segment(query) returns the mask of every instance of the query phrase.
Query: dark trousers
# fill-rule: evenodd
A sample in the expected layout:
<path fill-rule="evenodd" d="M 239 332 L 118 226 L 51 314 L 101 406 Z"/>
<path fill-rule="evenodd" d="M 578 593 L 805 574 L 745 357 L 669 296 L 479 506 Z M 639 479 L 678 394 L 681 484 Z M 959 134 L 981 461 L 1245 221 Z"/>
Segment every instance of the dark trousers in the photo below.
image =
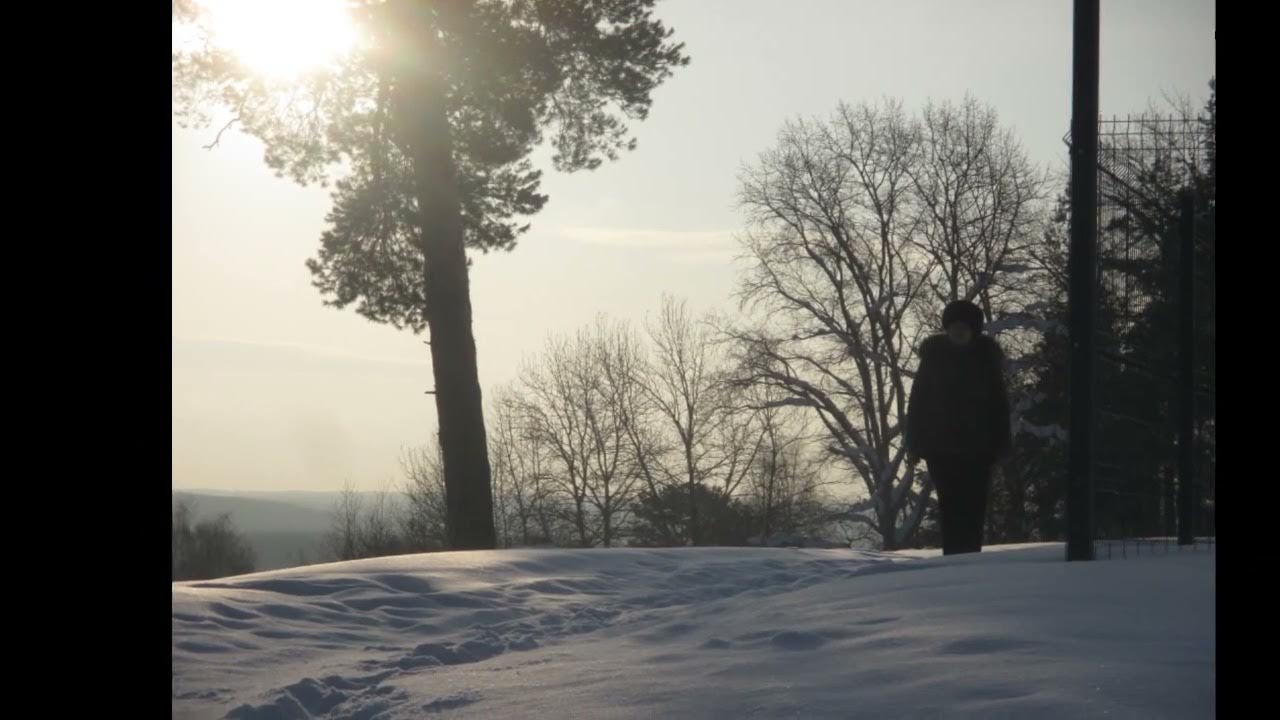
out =
<path fill-rule="evenodd" d="M 991 463 L 984 460 L 952 456 L 943 456 L 928 459 L 928 468 L 938 495 L 944 555 L 980 552 L 982 545 L 986 505 L 991 467 Z"/>

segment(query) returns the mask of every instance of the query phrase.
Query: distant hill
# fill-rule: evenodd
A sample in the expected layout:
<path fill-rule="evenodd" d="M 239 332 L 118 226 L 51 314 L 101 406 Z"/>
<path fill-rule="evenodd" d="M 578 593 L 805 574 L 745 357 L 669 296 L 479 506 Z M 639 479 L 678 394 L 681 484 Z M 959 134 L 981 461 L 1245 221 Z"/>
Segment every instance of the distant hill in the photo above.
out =
<path fill-rule="evenodd" d="M 322 514 L 325 518 L 324 523 L 327 529 L 329 515 L 341 493 L 337 491 L 236 491 L 205 489 L 183 489 L 174 491 L 175 496 L 193 496 L 210 499 L 210 501 L 249 500 L 283 504 L 306 509 Z M 376 496 L 375 492 L 360 492 L 359 494 L 365 502 Z M 390 496 L 393 502 L 399 502 L 399 495 L 394 493 Z"/>
<path fill-rule="evenodd" d="M 197 521 L 228 513 L 237 529 L 247 537 L 256 554 L 255 568 L 259 571 L 278 569 L 325 562 L 323 539 L 331 524 L 331 511 L 340 496 L 340 492 L 306 491 L 268 492 L 256 491 L 176 490 L 172 494 L 173 504 L 183 499 L 193 504 Z M 363 502 L 368 502 L 375 493 L 360 493 Z M 392 495 L 392 501 L 399 505 L 399 495 Z"/>
<path fill-rule="evenodd" d="M 278 569 L 323 562 L 323 537 L 329 528 L 330 520 L 328 510 L 337 493 L 329 494 L 328 498 L 310 498 L 298 503 L 277 499 L 174 491 L 173 503 L 184 500 L 193 504 L 197 521 L 229 513 L 236 528 L 244 534 L 255 551 L 255 569 L 260 571 Z"/>
<path fill-rule="evenodd" d="M 230 513 L 237 528 L 245 533 L 272 532 L 300 532 L 323 533 L 329 528 L 330 520 L 328 509 L 332 504 L 295 503 L 277 499 L 269 499 L 236 495 L 214 495 L 181 491 L 174 491 L 173 502 L 185 500 L 194 504 L 197 518 L 215 517 L 223 513 Z"/>

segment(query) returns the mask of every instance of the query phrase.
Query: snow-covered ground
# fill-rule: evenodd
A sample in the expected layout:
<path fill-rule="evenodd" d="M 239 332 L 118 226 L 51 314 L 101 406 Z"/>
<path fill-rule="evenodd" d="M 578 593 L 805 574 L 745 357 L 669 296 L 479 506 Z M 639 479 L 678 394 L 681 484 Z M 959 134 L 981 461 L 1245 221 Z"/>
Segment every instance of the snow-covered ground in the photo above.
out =
<path fill-rule="evenodd" d="M 1089 563 L 1065 563 L 1062 545 L 989 547 L 983 554 L 943 558 L 935 552 L 883 553 L 840 550 L 713 548 L 489 551 L 408 556 L 283 570 L 231 579 L 173 585 L 173 715 L 178 718 L 778 718 L 1213 718 L 1215 702 L 1214 551 L 1207 549 Z"/>

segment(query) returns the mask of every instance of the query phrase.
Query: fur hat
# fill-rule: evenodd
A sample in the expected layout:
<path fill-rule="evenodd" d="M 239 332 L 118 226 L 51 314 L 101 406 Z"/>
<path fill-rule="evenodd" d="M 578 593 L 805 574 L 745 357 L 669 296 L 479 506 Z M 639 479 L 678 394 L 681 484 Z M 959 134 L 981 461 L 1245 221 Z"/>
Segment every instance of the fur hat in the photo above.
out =
<path fill-rule="evenodd" d="M 984 323 L 984 314 L 978 306 L 968 301 L 958 300 L 948 304 L 943 312 L 942 319 L 943 328 L 945 329 L 955 322 L 967 322 L 971 327 L 975 335 L 981 334 Z"/>

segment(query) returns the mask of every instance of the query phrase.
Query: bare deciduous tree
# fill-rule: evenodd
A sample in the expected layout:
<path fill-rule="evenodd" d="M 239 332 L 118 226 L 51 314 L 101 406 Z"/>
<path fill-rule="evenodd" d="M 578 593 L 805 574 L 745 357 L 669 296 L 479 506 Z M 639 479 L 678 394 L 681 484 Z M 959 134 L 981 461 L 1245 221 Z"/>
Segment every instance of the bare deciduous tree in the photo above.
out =
<path fill-rule="evenodd" d="M 520 383 L 522 393 L 521 408 L 533 437 L 547 448 L 553 466 L 552 483 L 569 500 L 571 519 L 578 544 L 584 548 L 594 544 L 596 536 L 588 516 L 587 491 L 587 459 L 589 438 L 582 401 L 591 390 L 584 386 L 586 371 L 583 358 L 579 357 L 567 338 L 557 337 L 548 340 L 543 353 L 536 363 L 527 364 L 522 371 Z"/>
<path fill-rule="evenodd" d="M 504 546 L 550 543 L 554 537 L 555 512 L 544 449 L 537 440 L 537 436 L 527 425 L 517 392 L 512 386 L 497 390 L 494 402 L 495 410 L 491 415 L 495 426 L 490 436 L 495 482 L 495 500 L 500 516 L 496 522 L 500 532 L 500 540 Z"/>
<path fill-rule="evenodd" d="M 403 479 L 402 492 L 406 501 L 400 520 L 401 533 L 406 549 L 415 552 L 424 552 L 440 550 L 448 547 L 446 488 L 442 463 L 438 447 L 421 447 L 402 450 L 400 463 Z"/>
<path fill-rule="evenodd" d="M 771 403 L 766 389 L 756 386 L 743 389 L 744 400 L 757 410 L 755 417 L 760 430 L 761 448 L 750 468 L 746 483 L 746 496 L 753 513 L 760 542 L 767 545 L 775 534 L 808 533 L 824 522 L 826 514 L 821 493 L 823 484 L 821 463 L 807 452 L 809 441 L 808 416 L 800 413 L 797 408 Z"/>
<path fill-rule="evenodd" d="M 990 318 L 1001 309 L 1001 300 L 1011 300 L 1017 308 L 1027 303 L 1020 283 L 1005 283 L 1002 279 L 1019 277 L 1028 266 L 1045 224 L 1044 203 L 1048 180 L 1046 173 L 1031 164 L 1011 129 L 1000 127 L 995 110 L 968 96 L 961 104 L 943 103 L 926 105 L 919 122 L 919 149 L 916 161 L 908 165 L 912 194 L 923 217 L 911 242 L 930 261 L 931 271 L 926 274 L 935 311 L 954 299 L 976 301 Z"/>
<path fill-rule="evenodd" d="M 640 390 L 638 385 L 643 367 L 643 358 L 639 339 L 626 323 L 609 324 L 599 321 L 593 330 L 589 347 L 591 362 L 598 374 L 598 405 L 588 404 L 588 420 L 594 449 L 595 481 L 588 484 L 594 506 L 601 520 L 604 546 L 610 547 L 630 515 L 640 479 L 635 462 L 638 458 L 633 441 L 635 435 L 629 425 L 636 420 L 634 411 Z"/>
<path fill-rule="evenodd" d="M 348 480 L 344 484 L 331 512 L 331 528 L 325 537 L 324 544 L 330 556 L 337 561 L 353 560 L 361 557 L 360 550 L 361 520 L 363 505 L 362 499 L 352 483 Z"/>
<path fill-rule="evenodd" d="M 373 494 L 371 498 L 364 497 L 351 482 L 346 481 L 331 511 L 331 527 L 324 539 L 325 550 L 332 559 L 342 561 L 396 554 L 405 548 L 397 531 L 394 502 L 390 493 L 384 490 Z"/>
<path fill-rule="evenodd" d="M 729 329 L 739 346 L 737 381 L 769 387 L 783 396 L 772 403 L 809 408 L 826 432 L 827 448 L 860 478 L 867 499 L 852 506 L 847 517 L 874 528 L 886 550 L 902 546 L 915 533 L 930 502 L 931 485 L 906 465 L 901 439 L 916 346 L 936 321 L 936 306 L 946 297 L 983 297 L 988 306 L 1025 240 L 1036 234 L 1037 174 L 991 113 L 971 102 L 960 108 L 929 108 L 921 122 L 906 116 L 899 102 L 887 101 L 879 105 L 840 106 L 830 122 L 794 121 L 784 126 L 777 144 L 741 175 L 740 199 L 752 225 L 743 242 L 753 264 L 739 291 L 743 305 L 760 312 L 753 326 Z"/>
<path fill-rule="evenodd" d="M 542 356 L 523 370 L 520 382 L 521 410 L 532 438 L 546 447 L 552 466 L 553 481 L 569 501 L 571 518 L 579 545 L 586 547 L 598 542 L 610 547 L 618 537 L 620 523 L 625 520 L 638 479 L 633 467 L 634 449 L 624 400 L 632 394 L 627 387 L 635 378 L 637 344 L 628 326 L 599 319 L 593 326 L 580 330 L 573 340 L 562 337 L 550 339 Z"/>
<path fill-rule="evenodd" d="M 640 381 L 657 422 L 658 432 L 667 438 L 661 444 L 668 451 L 652 458 L 665 460 L 662 473 L 669 482 L 678 482 L 685 487 L 689 498 L 688 543 L 699 545 L 697 486 L 703 485 L 727 498 L 733 496 L 744 479 L 759 448 L 760 436 L 752 421 L 751 414 L 735 406 L 715 332 L 709 322 L 695 320 L 685 302 L 665 295 L 657 318 L 649 323 L 647 328 L 652 347 L 652 358 Z"/>
<path fill-rule="evenodd" d="M 370 498 L 360 524 L 359 551 L 361 557 L 380 557 L 397 554 L 405 549 L 397 530 L 397 514 L 392 493 L 384 489 L 377 492 Z"/>
<path fill-rule="evenodd" d="M 172 509 L 172 581 L 202 580 L 250 573 L 254 570 L 255 554 L 246 537 L 237 531 L 229 513 L 224 513 L 213 519 L 196 521 L 196 507 L 186 501 L 178 501 Z"/>

